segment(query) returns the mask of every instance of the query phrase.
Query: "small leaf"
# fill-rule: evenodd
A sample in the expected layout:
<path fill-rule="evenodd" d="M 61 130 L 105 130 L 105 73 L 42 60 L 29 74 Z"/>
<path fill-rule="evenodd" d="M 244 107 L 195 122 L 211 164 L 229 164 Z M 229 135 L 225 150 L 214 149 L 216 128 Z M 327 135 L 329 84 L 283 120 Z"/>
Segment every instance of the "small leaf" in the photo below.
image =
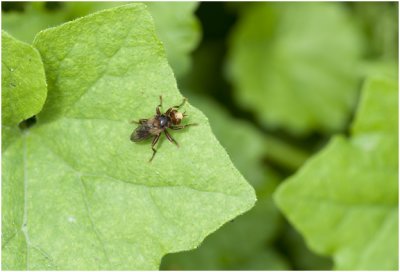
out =
<path fill-rule="evenodd" d="M 302 234 L 311 248 L 320 254 L 333 255 L 336 269 L 355 270 L 398 270 L 398 88 L 397 81 L 384 78 L 374 78 L 365 83 L 362 100 L 352 130 L 352 136 L 348 139 L 342 136 L 335 136 L 325 149 L 306 163 L 296 175 L 286 181 L 277 191 L 275 197 L 279 206 L 289 219 Z"/>
<path fill-rule="evenodd" d="M 235 88 L 236 99 L 243 107 L 254 112 L 265 127 L 284 129 L 294 134 L 303 135 L 316 131 L 324 133 L 330 133 L 343 129 L 348 119 L 357 96 L 359 73 L 356 69 L 361 55 L 361 35 L 352 23 L 344 8 L 336 3 L 261 3 L 245 9 L 241 14 L 241 19 L 232 33 L 228 67 L 229 77 Z"/>
<path fill-rule="evenodd" d="M 150 141 L 138 145 L 128 140 L 134 127 L 128 121 L 154 116 L 159 95 L 163 95 L 164 109 L 182 102 L 172 71 L 168 65 L 164 49 L 156 36 L 151 17 L 143 4 L 132 4 L 104 11 L 40 32 L 34 42 L 44 62 L 49 88 L 48 98 L 35 126 L 19 138 L 3 155 L 3 188 L 12 195 L 3 206 L 3 224 L 10 226 L 4 234 L 8 239 L 3 246 L 3 269 L 122 270 L 157 269 L 163 254 L 196 248 L 204 238 L 228 221 L 251 208 L 255 201 L 254 191 L 234 167 L 226 153 L 214 137 L 204 115 L 187 103 L 183 108 L 190 116 L 187 122 L 195 122 L 199 125 L 172 134 L 178 142 L 180 149 L 164 140 L 158 147 L 158 152 L 152 163 L 147 163 L 151 155 Z"/>
<path fill-rule="evenodd" d="M 4 31 L 2 31 L 2 119 L 2 124 L 8 126 L 15 126 L 20 122 L 34 115 L 40 111 L 45 101 L 47 92 L 45 75 L 43 65 L 39 54 L 36 49 L 29 45 L 15 39 Z"/>

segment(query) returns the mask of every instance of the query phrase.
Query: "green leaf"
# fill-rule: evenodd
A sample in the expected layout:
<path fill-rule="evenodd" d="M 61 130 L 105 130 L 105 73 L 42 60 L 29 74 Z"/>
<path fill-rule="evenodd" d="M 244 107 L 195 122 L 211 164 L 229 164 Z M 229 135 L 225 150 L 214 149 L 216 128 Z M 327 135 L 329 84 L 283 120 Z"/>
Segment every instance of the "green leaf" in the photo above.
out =
<path fill-rule="evenodd" d="M 361 103 L 352 127 L 352 136 L 348 139 L 342 136 L 336 136 L 323 151 L 308 161 L 300 171 L 281 186 L 275 196 L 279 206 L 289 219 L 302 234 L 311 248 L 319 253 L 334 256 L 336 269 L 379 270 L 398 270 L 398 85 L 396 80 L 381 77 L 368 80 L 365 85 Z"/>
<path fill-rule="evenodd" d="M 143 4 L 132 4 L 100 12 L 39 33 L 34 42 L 42 57 L 48 82 L 48 98 L 35 126 L 17 140 L 3 155 L 3 195 L 10 193 L 9 202 L 3 202 L 3 235 L 9 239 L 3 239 L 3 269 L 122 270 L 157 269 L 163 254 L 196 248 L 204 238 L 228 221 L 251 208 L 255 201 L 254 191 L 231 163 L 226 153 L 214 137 L 204 115 L 187 103 L 183 108 L 190 116 L 187 122 L 200 124 L 172 134 L 179 144 L 180 149 L 164 140 L 158 147 L 158 152 L 152 163 L 147 163 L 151 155 L 150 141 L 138 145 L 128 140 L 134 127 L 128 121 L 154 116 L 159 94 L 163 95 L 164 109 L 182 101 L 162 46 L 156 36 L 151 17 Z"/>
<path fill-rule="evenodd" d="M 207 238 L 197 250 L 167 255 L 163 260 L 161 269 L 186 270 L 224 270 L 241 269 L 245 270 L 254 269 L 289 269 L 286 261 L 271 245 L 282 222 L 279 213 L 272 201 L 272 192 L 275 188 L 279 178 L 273 171 L 262 164 L 265 141 L 262 134 L 256 128 L 246 121 L 232 118 L 229 114 L 213 101 L 200 96 L 196 96 L 192 94 L 189 100 L 207 114 L 213 131 L 227 151 L 235 165 L 256 189 L 258 201 L 253 209 L 244 215 L 227 224 Z"/>
<path fill-rule="evenodd" d="M 154 20 L 156 30 L 158 37 L 164 44 L 168 59 L 176 77 L 180 77 L 187 73 L 191 65 L 191 60 L 189 55 L 199 43 L 201 34 L 200 25 L 193 13 L 199 4 L 195 2 L 171 2 L 167 3 L 161 2 L 146 2 L 148 9 Z M 65 4 L 69 11 L 74 17 L 83 16 L 92 12 L 97 11 L 114 6 L 118 6 L 127 3 L 125 2 L 69 2 Z"/>
<path fill-rule="evenodd" d="M 2 110 L 2 124 L 8 126 L 15 126 L 20 122 L 34 115 L 40 111 L 45 101 L 47 92 L 45 75 L 42 61 L 39 54 L 36 49 L 29 45 L 17 40 L 4 31 L 2 31 Z"/>
<path fill-rule="evenodd" d="M 46 98 L 47 89 L 45 75 L 43 65 L 39 53 L 31 46 L 17 40 L 4 31 L 2 31 L 2 130 L 2 139 L 3 149 L 4 151 L 15 138 L 18 123 L 26 119 L 31 117 L 40 111 Z"/>
<path fill-rule="evenodd" d="M 261 123 L 266 127 L 284 129 L 294 134 L 303 135 L 316 131 L 324 133 L 330 133 L 343 129 L 351 113 L 357 94 L 359 72 L 357 68 L 361 53 L 361 40 L 359 31 L 354 26 L 345 9 L 337 3 L 262 3 L 243 10 L 239 22 L 232 32 L 228 64 L 229 78 L 235 88 L 236 101 L 243 107 L 254 112 Z"/>
<path fill-rule="evenodd" d="M 370 58 L 377 58 L 396 61 L 398 60 L 398 2 L 385 2 L 362 2 L 352 3 L 353 16 L 357 20 L 363 31 L 366 38 L 365 44 L 367 56 Z"/>
<path fill-rule="evenodd" d="M 177 2 L 173 3 L 169 2 L 146 2 L 149 10 L 154 19 L 158 36 L 165 46 L 169 62 L 174 71 L 175 74 L 178 78 L 187 73 L 191 65 L 190 53 L 195 49 L 200 40 L 201 33 L 200 28 L 200 24 L 196 17 L 193 14 L 198 5 L 198 2 Z"/>
<path fill-rule="evenodd" d="M 72 20 L 72 18 L 77 18 L 85 16 L 89 14 L 107 9 L 114 8 L 123 5 L 129 4 L 129 2 L 112 1 L 90 2 L 92 1 L 82 2 L 75 2 L 69 1 L 63 3 L 64 10 Z"/>

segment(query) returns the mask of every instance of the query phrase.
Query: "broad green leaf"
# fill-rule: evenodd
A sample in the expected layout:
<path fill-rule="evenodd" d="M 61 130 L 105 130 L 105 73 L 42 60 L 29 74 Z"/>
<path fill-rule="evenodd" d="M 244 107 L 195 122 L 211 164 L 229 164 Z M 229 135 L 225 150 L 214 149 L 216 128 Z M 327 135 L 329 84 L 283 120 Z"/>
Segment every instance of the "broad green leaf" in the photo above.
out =
<path fill-rule="evenodd" d="M 362 51 L 360 33 L 354 26 L 344 7 L 337 3 L 315 3 L 265 3 L 257 4 L 241 12 L 241 18 L 232 33 L 228 65 L 229 79 L 234 85 L 236 101 L 243 107 L 255 113 L 260 122 L 266 127 L 276 129 L 283 129 L 297 135 L 309 134 L 314 131 L 329 133 L 343 129 L 351 113 L 357 94 L 359 72 L 357 68 Z"/>
<path fill-rule="evenodd" d="M 220 229 L 205 239 L 201 246 L 196 250 L 168 255 L 163 260 L 161 269 L 209 270 L 254 269 L 289 269 L 285 259 L 270 246 L 275 237 L 282 222 L 278 211 L 274 205 L 271 196 L 279 178 L 271 169 L 267 169 L 262 163 L 265 141 L 262 134 L 248 122 L 241 120 L 234 119 L 218 105 L 210 99 L 193 94 L 189 96 L 191 102 L 205 113 L 209 119 L 213 131 L 230 156 L 235 165 L 256 189 L 258 201 L 253 209 L 244 215 L 225 225 Z"/>
<path fill-rule="evenodd" d="M 10 225 L 5 234 L 9 238 L 7 243 L 3 243 L 3 269 L 116 270 L 157 269 L 163 255 L 172 252 L 193 249 L 209 234 L 226 222 L 254 206 L 255 196 L 254 191 L 231 163 L 227 154 L 214 137 L 204 115 L 187 103 L 183 108 L 190 116 L 187 121 L 199 125 L 172 134 L 179 144 L 180 149 L 164 139 L 158 147 L 158 152 L 152 163 L 148 163 L 151 153 L 150 142 L 135 144 L 128 140 L 134 127 L 128 121 L 154 116 L 159 94 L 163 95 L 164 109 L 182 102 L 172 71 L 168 65 L 164 49 L 156 36 L 151 17 L 143 4 L 132 4 L 104 11 L 40 32 L 33 43 L 42 56 L 48 83 L 48 98 L 35 126 L 19 138 L 3 155 L 3 189 L 18 190 L 3 207 L 10 216 L 3 219 L 3 225 Z"/>
<path fill-rule="evenodd" d="M 46 98 L 47 89 L 45 75 L 43 65 L 39 53 L 31 46 L 17 40 L 4 31 L 2 31 L 2 127 L 3 131 L 2 135 L 3 151 L 7 148 L 10 143 L 14 139 L 17 132 L 17 125 L 22 121 L 33 116 L 40 111 Z"/>
<path fill-rule="evenodd" d="M 145 2 L 154 20 L 157 34 L 159 38 L 164 44 L 169 62 L 174 71 L 174 73 L 178 78 L 187 73 L 190 67 L 191 61 L 189 54 L 192 52 L 199 42 L 201 33 L 200 29 L 200 25 L 193 13 L 199 4 L 195 2 Z M 92 12 L 119 5 L 126 4 L 126 2 L 69 2 L 65 4 L 70 14 L 76 17 L 83 16 Z"/>
<path fill-rule="evenodd" d="M 352 127 L 352 134 L 350 138 L 335 136 L 325 149 L 306 163 L 298 173 L 284 183 L 278 190 L 275 196 L 279 206 L 288 218 L 302 234 L 310 247 L 318 253 L 333 256 L 337 269 L 378 270 L 398 270 L 398 85 L 396 81 L 381 76 L 367 81 L 363 90 L 361 103 Z"/>
<path fill-rule="evenodd" d="M 175 74 L 178 78 L 187 73 L 191 65 L 190 53 L 195 49 L 200 40 L 200 24 L 196 17 L 193 14 L 198 5 L 198 2 L 177 2 L 173 3 L 169 2 L 148 2 L 147 5 L 151 14 L 154 19 L 158 36 L 165 46 L 169 62 L 174 71 Z"/>

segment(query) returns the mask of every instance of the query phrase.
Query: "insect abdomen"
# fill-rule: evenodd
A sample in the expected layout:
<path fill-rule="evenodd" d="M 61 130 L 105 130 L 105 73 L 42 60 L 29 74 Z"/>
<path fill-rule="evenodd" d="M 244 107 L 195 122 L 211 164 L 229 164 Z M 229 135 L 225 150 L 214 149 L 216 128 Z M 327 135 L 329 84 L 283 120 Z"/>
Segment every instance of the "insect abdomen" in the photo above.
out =
<path fill-rule="evenodd" d="M 151 135 L 150 131 L 149 133 L 149 128 L 148 128 L 145 126 L 138 126 L 131 135 L 130 140 L 134 142 L 138 142 L 146 139 L 150 137 Z"/>

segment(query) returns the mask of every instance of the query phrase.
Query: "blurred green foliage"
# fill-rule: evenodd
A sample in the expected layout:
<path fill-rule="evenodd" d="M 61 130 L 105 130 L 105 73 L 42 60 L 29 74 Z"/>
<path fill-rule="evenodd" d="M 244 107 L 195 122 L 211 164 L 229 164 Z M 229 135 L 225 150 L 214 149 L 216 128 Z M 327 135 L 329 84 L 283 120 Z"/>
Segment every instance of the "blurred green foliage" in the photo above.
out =
<path fill-rule="evenodd" d="M 2 27 L 15 37 L 26 42 L 31 43 L 38 32 L 44 29 L 102 10 L 128 4 L 130 2 L 116 2 L 30 2 L 23 5 L 16 3 L 4 3 L 3 6 L 8 7 L 12 10 L 7 12 L 3 12 Z M 189 54 L 199 42 L 200 36 L 200 28 L 198 20 L 194 17 L 193 12 L 198 4 L 195 2 L 186 2 L 176 3 L 172 5 L 161 2 L 148 2 L 146 4 L 153 17 L 155 23 L 157 32 L 166 49 L 170 65 L 174 68 L 174 72 L 177 77 L 183 76 L 189 69 L 191 60 Z M 16 8 L 20 7 L 23 11 L 13 10 L 12 7 Z"/>
<path fill-rule="evenodd" d="M 391 77 L 377 76 L 367 80 L 363 89 L 361 102 L 351 129 L 351 137 L 335 136 L 324 149 L 307 162 L 296 174 L 285 182 L 275 193 L 276 202 L 287 217 L 301 232 L 311 247 L 317 252 L 335 257 L 335 269 L 375 270 L 398 270 L 398 104 L 398 82 Z"/>
<path fill-rule="evenodd" d="M 280 3 L 255 5 L 241 13 L 241 18 L 233 30 L 230 42 L 230 53 L 228 59 L 228 75 L 235 88 L 235 97 L 243 107 L 255 112 L 261 123 L 266 126 L 282 128 L 294 134 L 306 134 L 313 130 L 325 133 L 342 130 L 355 101 L 357 90 L 358 70 L 356 69 L 362 52 L 362 42 L 360 32 L 351 22 L 349 16 L 344 7 L 336 3 L 326 3 L 311 2 L 307 3 Z"/>
<path fill-rule="evenodd" d="M 208 117 L 215 135 L 228 152 L 235 165 L 256 190 L 259 201 L 253 210 L 237 218 L 206 238 L 202 245 L 196 250 L 168 255 L 163 259 L 161 269 L 332 269 L 332 260 L 315 254 L 309 250 L 302 236 L 289 224 L 285 221 L 272 201 L 271 195 L 283 180 L 297 171 L 308 158 L 325 146 L 335 133 L 348 134 L 352 120 L 359 104 L 361 88 L 366 77 L 381 74 L 398 76 L 398 4 L 394 2 L 290 3 L 227 3 L 191 4 L 183 8 L 195 13 L 197 19 L 179 15 L 171 2 L 165 8 L 153 9 L 155 22 L 162 17 L 164 21 L 159 21 L 158 34 L 166 46 L 170 62 L 178 79 L 178 85 L 186 97 Z M 6 3 L 2 2 L 3 28 L 22 40 L 31 42 L 35 34 L 42 29 L 109 7 L 122 4 L 117 2 Z M 200 30 L 197 20 L 201 23 L 202 37 L 200 41 Z M 186 26 L 181 28 L 181 22 L 185 22 Z M 196 45 L 196 50 L 188 57 Z"/>

